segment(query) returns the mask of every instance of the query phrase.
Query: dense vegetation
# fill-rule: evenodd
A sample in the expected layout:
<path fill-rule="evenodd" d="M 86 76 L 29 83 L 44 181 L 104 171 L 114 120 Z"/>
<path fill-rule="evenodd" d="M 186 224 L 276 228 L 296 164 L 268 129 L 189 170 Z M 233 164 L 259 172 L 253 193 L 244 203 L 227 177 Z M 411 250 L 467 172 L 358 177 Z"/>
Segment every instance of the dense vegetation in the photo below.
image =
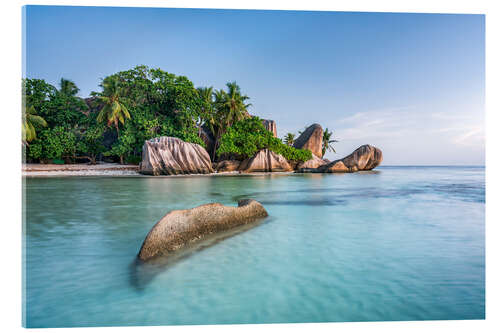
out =
<path fill-rule="evenodd" d="M 258 118 L 252 118 L 247 111 L 249 97 L 243 94 L 235 82 L 227 83 L 226 89 L 215 90 L 211 87 L 196 88 L 186 76 L 177 76 L 159 69 L 152 69 L 145 66 L 138 66 L 130 70 L 119 72 L 104 78 L 100 84 L 101 91 L 91 93 L 91 97 L 84 99 L 77 96 L 79 90 L 73 81 L 61 79 L 59 89 L 40 79 L 23 79 L 23 147 L 29 162 L 47 162 L 61 160 L 71 163 L 85 161 L 93 163 L 100 159 L 132 163 L 140 161 L 144 141 L 159 136 L 172 136 L 207 147 L 203 138 L 211 140 L 214 147 L 211 158 L 215 161 L 219 155 L 227 153 L 249 156 L 261 148 L 268 148 L 292 160 L 303 160 L 310 156 L 310 152 L 301 151 L 285 145 L 264 128 Z M 252 129 L 247 143 L 243 141 L 247 127 Z M 229 143 L 234 138 L 235 142 Z"/>
<path fill-rule="evenodd" d="M 220 146 L 216 152 L 220 155 L 230 155 L 234 156 L 238 159 L 245 159 L 251 157 L 258 151 L 266 148 L 284 156 L 287 160 L 296 161 L 306 161 L 312 158 L 311 150 L 296 149 L 284 143 L 278 138 L 274 137 L 272 133 L 266 129 L 258 117 L 251 117 L 239 121 L 233 124 L 222 137 Z"/>

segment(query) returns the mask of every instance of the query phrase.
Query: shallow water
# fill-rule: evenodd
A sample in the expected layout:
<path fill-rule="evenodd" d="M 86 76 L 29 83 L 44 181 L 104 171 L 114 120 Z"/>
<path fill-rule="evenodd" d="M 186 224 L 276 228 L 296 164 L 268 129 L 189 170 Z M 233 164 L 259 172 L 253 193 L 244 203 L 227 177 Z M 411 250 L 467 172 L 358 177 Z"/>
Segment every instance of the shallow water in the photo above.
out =
<path fill-rule="evenodd" d="M 25 229 L 25 326 L 37 327 L 255 323 L 411 320 L 482 319 L 485 313 L 485 269 L 484 246 L 485 180 L 483 167 L 379 167 L 376 172 L 350 174 L 316 174 L 172 178 L 160 177 L 97 177 L 27 178 L 24 183 L 26 194 Z M 237 200 L 250 197 L 264 204 L 270 216 L 250 229 L 213 243 L 172 263 L 135 264 L 135 257 L 149 229 L 169 210 L 189 208 L 212 201 L 235 206 Z"/>

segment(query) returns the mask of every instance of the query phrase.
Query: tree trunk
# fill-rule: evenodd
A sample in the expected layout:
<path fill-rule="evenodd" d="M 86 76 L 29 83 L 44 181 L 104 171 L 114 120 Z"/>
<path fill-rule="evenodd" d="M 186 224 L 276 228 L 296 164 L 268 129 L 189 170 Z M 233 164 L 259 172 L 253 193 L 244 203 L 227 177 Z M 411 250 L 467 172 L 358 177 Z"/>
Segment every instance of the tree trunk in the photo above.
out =
<path fill-rule="evenodd" d="M 120 164 L 124 164 L 123 155 L 120 155 Z"/>
<path fill-rule="evenodd" d="M 216 151 L 218 147 L 217 148 L 218 144 L 218 139 L 215 139 L 213 150 L 212 157 L 212 162 L 215 162 L 216 155 Z"/>

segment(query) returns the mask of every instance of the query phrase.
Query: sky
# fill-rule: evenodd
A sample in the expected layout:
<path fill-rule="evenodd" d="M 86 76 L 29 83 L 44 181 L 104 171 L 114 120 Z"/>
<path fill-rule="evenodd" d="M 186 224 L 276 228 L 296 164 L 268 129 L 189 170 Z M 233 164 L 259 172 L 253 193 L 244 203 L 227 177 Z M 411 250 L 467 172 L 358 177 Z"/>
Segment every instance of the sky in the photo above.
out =
<path fill-rule="evenodd" d="M 316 122 L 333 131 L 335 153 L 330 152 L 325 156 L 331 160 L 344 157 L 362 144 L 370 144 L 381 149 L 384 156 L 383 165 L 484 165 L 485 151 L 485 27 L 483 15 L 278 11 L 94 7 L 27 6 L 24 12 L 24 77 L 44 79 L 56 87 L 61 77 L 73 80 L 81 90 L 79 95 L 86 98 L 91 91 L 99 91 L 98 85 L 103 77 L 139 65 L 144 65 L 187 77 L 197 86 L 212 86 L 217 89 L 224 88 L 227 81 L 236 81 L 253 104 L 249 109 L 251 114 L 276 121 L 279 138 L 290 132 L 295 133 Z"/>

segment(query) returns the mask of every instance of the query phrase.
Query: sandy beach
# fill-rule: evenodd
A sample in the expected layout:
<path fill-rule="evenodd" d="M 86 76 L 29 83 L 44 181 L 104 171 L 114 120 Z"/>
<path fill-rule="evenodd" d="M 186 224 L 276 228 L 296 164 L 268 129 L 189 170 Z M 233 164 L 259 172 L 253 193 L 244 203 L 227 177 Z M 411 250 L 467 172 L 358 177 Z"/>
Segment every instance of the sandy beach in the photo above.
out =
<path fill-rule="evenodd" d="M 55 164 L 22 164 L 22 175 L 25 176 L 100 176 L 131 176 L 140 175 L 138 172 L 138 165 L 124 165 L 113 163 L 101 163 L 96 165 L 82 164 L 65 164 L 61 165 Z"/>
<path fill-rule="evenodd" d="M 207 174 L 164 175 L 160 176 L 151 176 L 143 175 L 138 172 L 138 165 L 123 165 L 115 163 L 100 163 L 95 165 L 83 164 L 66 164 L 62 165 L 54 164 L 22 164 L 22 176 L 31 177 L 46 177 L 55 176 L 59 177 L 64 176 L 130 176 L 153 177 L 196 177 L 219 176 L 254 176 L 277 175 L 290 175 L 295 173 L 293 172 L 263 172 L 241 173 L 237 171 L 213 173 Z"/>

